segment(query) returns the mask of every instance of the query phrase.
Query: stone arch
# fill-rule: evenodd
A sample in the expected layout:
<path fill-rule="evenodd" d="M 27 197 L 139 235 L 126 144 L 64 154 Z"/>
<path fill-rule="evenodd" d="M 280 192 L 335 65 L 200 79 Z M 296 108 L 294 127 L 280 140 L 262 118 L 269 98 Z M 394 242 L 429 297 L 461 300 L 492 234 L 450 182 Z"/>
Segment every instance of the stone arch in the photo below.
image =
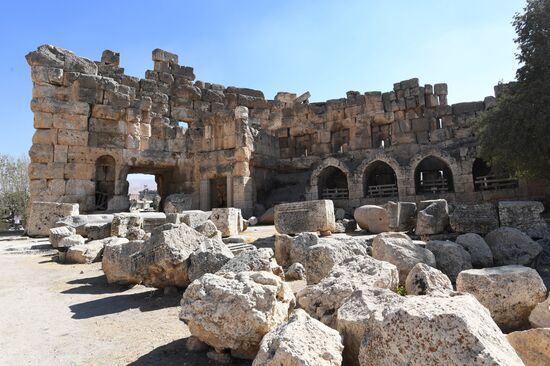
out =
<path fill-rule="evenodd" d="M 428 154 L 417 161 L 414 170 L 414 181 L 416 194 L 437 193 L 441 193 L 454 192 L 454 175 L 451 167 L 453 164 L 449 160 L 444 158 L 442 154 Z"/>
<path fill-rule="evenodd" d="M 398 197 L 398 183 L 397 174 L 394 168 L 384 161 L 376 159 L 378 160 L 371 161 L 364 169 L 362 173 L 363 195 L 366 197 L 376 198 L 381 197 Z"/>
<path fill-rule="evenodd" d="M 474 184 L 474 190 L 479 191 L 498 190 L 502 189 L 517 188 L 518 182 L 516 178 L 512 176 L 507 172 L 504 171 L 494 172 L 488 164 L 482 158 L 476 158 L 473 162 L 471 171 Z"/>
<path fill-rule="evenodd" d="M 349 169 L 343 162 L 331 157 L 326 159 L 318 165 L 316 169 L 312 173 L 310 181 L 311 199 L 349 199 L 349 192 L 351 185 L 351 175 Z"/>
<path fill-rule="evenodd" d="M 116 161 L 111 155 L 103 155 L 96 160 L 95 179 L 95 210 L 104 211 L 108 209 L 108 201 L 115 196 L 116 178 Z"/>

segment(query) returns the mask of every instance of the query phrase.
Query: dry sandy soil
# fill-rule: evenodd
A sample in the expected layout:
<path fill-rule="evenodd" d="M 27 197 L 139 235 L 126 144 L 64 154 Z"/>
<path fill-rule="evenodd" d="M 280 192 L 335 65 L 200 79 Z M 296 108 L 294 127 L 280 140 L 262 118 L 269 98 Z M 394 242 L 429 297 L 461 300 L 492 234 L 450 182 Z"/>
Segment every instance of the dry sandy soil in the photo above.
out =
<path fill-rule="evenodd" d="M 24 240 L 20 238 L 3 236 L 0 241 L 0 365 L 218 365 L 206 357 L 206 353 L 191 353 L 186 350 L 185 342 L 190 333 L 185 324 L 178 319 L 180 293 L 164 296 L 162 292 L 140 286 L 132 288 L 108 286 L 99 263 L 88 265 L 65 265 L 52 261 L 54 252 L 48 249 L 49 243 L 44 240 Z M 251 365 L 250 361 L 234 361 L 233 365 Z"/>

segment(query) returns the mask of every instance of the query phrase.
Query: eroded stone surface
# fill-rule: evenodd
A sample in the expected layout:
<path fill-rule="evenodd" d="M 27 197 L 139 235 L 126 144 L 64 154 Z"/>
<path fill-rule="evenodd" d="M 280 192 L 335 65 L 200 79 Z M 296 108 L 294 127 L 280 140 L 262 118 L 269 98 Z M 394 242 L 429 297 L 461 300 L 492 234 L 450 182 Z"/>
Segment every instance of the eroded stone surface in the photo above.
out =
<path fill-rule="evenodd" d="M 442 272 L 434 268 L 423 263 L 417 263 L 411 270 L 408 275 L 405 284 L 406 291 L 408 295 L 445 295 L 450 293 L 454 290 L 450 279 Z"/>
<path fill-rule="evenodd" d="M 507 335 L 507 339 L 522 360 L 526 366 L 545 366 L 550 364 L 550 328 L 539 328 L 529 330 L 512 332 Z"/>
<path fill-rule="evenodd" d="M 318 231 L 325 232 L 335 232 L 335 219 L 333 202 L 329 200 L 320 200 L 316 201 L 297 202 L 275 205 L 275 213 L 274 219 L 277 232 L 284 234 L 295 234 L 305 232 L 314 232 Z"/>
<path fill-rule="evenodd" d="M 221 274 L 206 274 L 189 286 L 182 297 L 180 317 L 188 326 L 191 334 L 202 341 L 219 350 L 230 349 L 233 354 L 245 358 L 253 359 L 258 351 L 263 337 L 274 328 L 286 322 L 294 307 L 295 300 L 291 290 L 280 278 L 269 272 L 244 272 L 236 273 L 229 272 Z"/>
<path fill-rule="evenodd" d="M 501 227 L 490 232 L 484 239 L 490 248 L 493 255 L 495 266 L 515 265 L 530 265 L 537 256 L 543 249 L 538 243 L 534 241 L 527 235 L 517 229 L 508 227 Z"/>

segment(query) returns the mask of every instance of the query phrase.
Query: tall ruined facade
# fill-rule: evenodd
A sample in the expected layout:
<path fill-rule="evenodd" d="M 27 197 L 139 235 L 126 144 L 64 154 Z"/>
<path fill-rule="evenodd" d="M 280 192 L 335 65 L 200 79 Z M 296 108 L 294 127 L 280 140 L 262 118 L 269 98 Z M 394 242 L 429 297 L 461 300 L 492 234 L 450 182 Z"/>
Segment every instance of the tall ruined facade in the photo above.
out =
<path fill-rule="evenodd" d="M 550 197 L 550 187 L 544 182 L 530 182 L 493 174 L 483 161 L 476 159 L 476 141 L 472 125 L 473 119 L 495 100 L 490 96 L 482 102 L 447 104 L 447 85 L 441 84 L 419 86 L 418 78 L 396 83 L 391 93 L 349 91 L 345 98 L 309 104 L 309 94 L 278 93 L 274 100 L 266 100 L 261 91 L 196 81 L 192 68 L 179 65 L 177 55 L 158 49 L 153 51 L 153 70 L 147 70 L 143 79 L 125 75 L 117 53 L 105 50 L 100 61 L 94 62 L 57 47 L 45 45 L 27 55 L 33 82 L 32 108 L 36 130 L 30 152 L 31 200 L 79 203 L 81 212 L 122 211 L 129 208 L 127 175 L 133 173 L 154 174 L 162 199 L 173 193 L 186 193 L 189 198 L 189 208 L 207 210 L 213 207 L 239 207 L 246 217 L 265 207 L 282 202 L 325 198 L 334 200 L 336 206 L 349 209 L 368 203 L 381 203 L 390 200 L 416 201 L 438 197 L 453 201 L 473 202 L 523 198 L 542 199 Z"/>

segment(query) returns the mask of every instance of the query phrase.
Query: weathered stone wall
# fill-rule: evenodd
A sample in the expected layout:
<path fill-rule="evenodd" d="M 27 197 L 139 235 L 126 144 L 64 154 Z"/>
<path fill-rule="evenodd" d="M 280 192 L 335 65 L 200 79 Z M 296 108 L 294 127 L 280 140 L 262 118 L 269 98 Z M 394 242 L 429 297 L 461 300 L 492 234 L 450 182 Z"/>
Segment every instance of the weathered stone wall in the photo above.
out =
<path fill-rule="evenodd" d="M 447 105 L 447 84 L 420 85 L 417 78 L 396 83 L 390 93 L 348 91 L 346 98 L 319 103 L 309 103 L 309 92 L 297 98 L 295 94 L 281 92 L 272 100 L 266 100 L 261 91 L 196 81 L 192 67 L 180 66 L 177 55 L 157 49 L 152 52 L 153 70 L 147 70 L 143 79 L 125 75 L 117 53 L 105 50 L 100 61 L 94 62 L 57 47 L 44 45 L 27 55 L 33 82 L 32 108 L 36 130 L 30 154 L 31 200 L 79 203 L 81 212 L 126 210 L 129 206 L 127 175 L 131 173 L 155 174 L 161 196 L 182 192 L 191 195 L 193 208 L 206 210 L 219 203 L 243 209 L 245 216 L 251 215 L 257 200 L 269 206 L 284 200 L 320 199 L 323 183 L 333 178 L 323 178 L 327 168 L 333 167 L 346 176 L 340 180 L 347 192 L 342 199 L 334 199 L 336 206 L 350 208 L 366 203 L 385 202 L 390 198 L 416 201 L 437 196 L 453 201 L 474 201 L 507 198 L 542 198 L 549 195 L 548 185 L 520 181 L 519 185 L 495 191 L 475 191 L 472 171 L 477 149 L 472 123 L 477 114 L 489 107 L 493 100 L 491 96 L 481 102 Z M 418 185 L 418 169 L 428 156 L 445 165 L 448 189 L 430 194 L 420 193 Z M 394 171 L 396 186 L 392 197 L 371 195 L 367 183 L 373 162 L 385 162 Z M 107 200 L 101 208 L 101 199 Z"/>

